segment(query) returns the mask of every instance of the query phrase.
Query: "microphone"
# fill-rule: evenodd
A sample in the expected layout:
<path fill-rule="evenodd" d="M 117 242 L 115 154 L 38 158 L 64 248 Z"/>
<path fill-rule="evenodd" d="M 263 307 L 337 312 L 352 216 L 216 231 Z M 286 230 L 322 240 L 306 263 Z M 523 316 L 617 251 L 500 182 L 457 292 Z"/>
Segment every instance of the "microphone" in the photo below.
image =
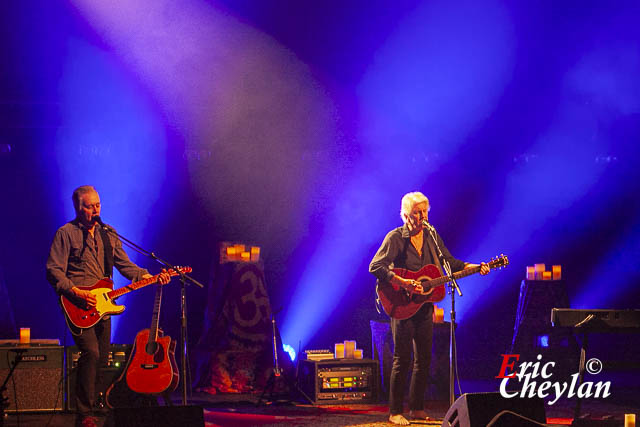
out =
<path fill-rule="evenodd" d="M 111 230 L 111 227 L 110 227 L 104 223 L 101 219 L 101 217 L 96 215 L 96 216 L 93 217 L 92 220 L 93 221 L 100 225 L 103 229 L 107 231 Z"/>
<path fill-rule="evenodd" d="M 424 219 L 422 222 L 423 227 L 428 229 L 432 231 L 435 231 L 434 227 L 429 223 L 427 219 Z"/>

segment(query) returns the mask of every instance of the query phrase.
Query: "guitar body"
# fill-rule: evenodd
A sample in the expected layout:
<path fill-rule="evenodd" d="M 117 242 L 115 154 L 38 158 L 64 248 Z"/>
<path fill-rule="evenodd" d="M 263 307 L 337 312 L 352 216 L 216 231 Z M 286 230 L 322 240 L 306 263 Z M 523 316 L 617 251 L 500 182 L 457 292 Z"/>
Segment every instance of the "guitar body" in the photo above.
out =
<path fill-rule="evenodd" d="M 119 408 L 147 407 L 158 406 L 157 400 L 154 396 L 133 392 L 128 386 L 125 378 L 128 367 L 131 361 L 132 353 L 130 353 L 127 362 L 117 379 L 109 386 L 105 393 L 105 403 L 110 409 Z"/>
<path fill-rule="evenodd" d="M 158 274 L 120 288 L 117 290 L 113 290 L 113 281 L 107 278 L 100 280 L 90 287 L 83 287 L 82 290 L 88 290 L 96 296 L 96 307 L 88 307 L 83 299 L 76 298 L 72 298 L 62 295 L 60 297 L 60 303 L 63 309 L 67 323 L 74 334 L 78 330 L 92 327 L 106 315 L 114 315 L 122 313 L 125 309 L 125 305 L 115 305 L 114 300 L 127 293 L 144 287 L 158 281 L 160 274 Z M 171 269 L 166 272 L 171 276 L 175 276 L 182 273 L 189 273 L 192 271 L 191 267 L 178 267 L 177 270 Z"/>
<path fill-rule="evenodd" d="M 88 288 L 81 288 L 89 291 L 96 296 L 96 307 L 86 307 L 83 300 L 75 300 L 62 296 L 60 297 L 62 306 L 69 324 L 74 327 L 82 329 L 91 327 L 98 323 L 105 315 L 113 315 L 122 313 L 125 309 L 125 305 L 116 305 L 108 295 L 113 289 L 113 282 L 109 279 L 104 278 Z"/>
<path fill-rule="evenodd" d="M 393 318 L 401 320 L 412 317 L 425 303 L 432 303 L 441 301 L 447 295 L 444 283 L 434 287 L 428 287 L 428 281 L 437 278 L 441 276 L 440 272 L 435 265 L 429 264 L 414 272 L 410 270 L 397 268 L 391 270 L 396 274 L 403 278 L 419 281 L 423 282 L 424 293 L 414 293 L 410 294 L 405 290 L 390 283 L 378 283 L 377 292 L 379 299 L 386 314 Z"/>
<path fill-rule="evenodd" d="M 137 393 L 156 394 L 175 390 L 178 384 L 179 377 L 175 355 L 176 342 L 171 340 L 170 336 L 161 336 L 153 343 L 149 344 L 150 329 L 144 329 L 138 333 L 135 340 L 131 358 L 126 373 L 126 382 L 130 389 Z"/>
<path fill-rule="evenodd" d="M 429 264 L 414 272 L 410 270 L 396 268 L 391 271 L 403 278 L 421 282 L 423 293 L 411 293 L 404 289 L 389 283 L 378 282 L 377 293 L 382 306 L 386 314 L 393 318 L 401 320 L 412 317 L 425 303 L 433 303 L 441 301 L 446 295 L 445 283 L 477 273 L 481 271 L 481 265 L 466 268 L 453 274 L 452 277 L 442 276 L 439 270 L 435 265 Z M 509 264 L 508 257 L 502 254 L 486 264 L 490 269 L 501 268 Z"/>

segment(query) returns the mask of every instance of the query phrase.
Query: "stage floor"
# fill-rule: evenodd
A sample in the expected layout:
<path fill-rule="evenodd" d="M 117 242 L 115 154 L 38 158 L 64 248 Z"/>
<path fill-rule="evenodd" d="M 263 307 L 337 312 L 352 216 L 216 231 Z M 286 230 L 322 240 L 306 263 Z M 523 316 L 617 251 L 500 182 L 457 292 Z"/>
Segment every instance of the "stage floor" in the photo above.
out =
<path fill-rule="evenodd" d="M 204 393 L 194 393 L 188 403 L 203 407 L 206 427 L 225 426 L 350 426 L 358 427 L 371 426 L 387 426 L 388 406 L 384 403 L 371 404 L 311 405 L 307 403 L 288 401 L 284 399 L 271 402 L 264 401 L 258 406 L 260 394 L 226 394 L 212 395 Z M 597 419 L 612 417 L 622 426 L 625 413 L 640 414 L 640 402 L 636 405 L 628 402 L 640 400 L 635 395 L 621 401 L 599 400 L 592 399 L 583 402 L 582 415 L 589 414 L 590 418 Z M 34 414 L 30 413 L 10 414 L 5 417 L 5 426 L 38 427 L 47 426 L 54 427 L 73 426 L 74 414 L 59 412 Z M 569 425 L 572 419 L 575 401 L 564 399 L 551 406 L 545 404 L 547 423 L 554 425 Z M 449 406 L 448 402 L 438 401 L 427 402 L 426 409 L 434 421 L 412 421 L 412 425 L 423 425 L 440 426 Z M 175 405 L 181 404 L 181 394 L 176 394 L 171 398 Z M 100 418 L 100 426 L 107 425 L 106 418 Z"/>

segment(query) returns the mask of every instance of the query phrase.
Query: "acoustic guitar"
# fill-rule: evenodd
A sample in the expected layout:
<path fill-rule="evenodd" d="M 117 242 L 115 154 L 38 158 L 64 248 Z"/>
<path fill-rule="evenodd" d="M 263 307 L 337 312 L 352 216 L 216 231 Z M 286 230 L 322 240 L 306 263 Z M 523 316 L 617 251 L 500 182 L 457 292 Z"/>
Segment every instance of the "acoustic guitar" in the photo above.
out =
<path fill-rule="evenodd" d="M 117 305 L 114 303 L 115 299 L 132 291 L 137 290 L 154 283 L 158 281 L 160 274 L 156 275 L 122 287 L 113 291 L 113 281 L 107 278 L 100 280 L 90 287 L 81 289 L 88 290 L 96 296 L 96 307 L 88 307 L 85 300 L 78 298 L 72 298 L 62 295 L 60 297 L 60 302 L 64 312 L 67 323 L 72 330 L 89 328 L 97 324 L 105 315 L 112 315 L 121 314 L 125 309 L 125 305 Z M 176 267 L 182 273 L 190 273 L 193 269 L 190 267 Z M 171 276 L 176 276 L 180 274 L 172 268 L 166 272 Z"/>
<path fill-rule="evenodd" d="M 137 334 L 129 363 L 126 372 L 126 382 L 130 389 L 137 393 L 152 394 L 159 394 L 175 390 L 179 381 L 179 375 L 175 358 L 176 342 L 169 337 L 163 334 L 162 330 L 158 328 L 159 316 L 163 286 L 158 285 L 151 325 L 149 329 L 142 330 Z"/>
<path fill-rule="evenodd" d="M 433 303 L 441 301 L 446 293 L 445 284 L 453 280 L 449 276 L 441 275 L 439 269 L 434 264 L 429 264 L 416 271 L 398 268 L 392 269 L 393 272 L 403 278 L 421 282 L 423 289 L 422 293 L 408 291 L 396 285 L 385 282 L 379 282 L 376 289 L 377 295 L 386 314 L 393 318 L 400 320 L 410 318 L 426 303 Z M 455 280 L 480 272 L 481 266 L 460 270 L 452 275 Z M 487 263 L 491 269 L 503 267 L 509 264 L 507 256 L 502 255 Z"/>

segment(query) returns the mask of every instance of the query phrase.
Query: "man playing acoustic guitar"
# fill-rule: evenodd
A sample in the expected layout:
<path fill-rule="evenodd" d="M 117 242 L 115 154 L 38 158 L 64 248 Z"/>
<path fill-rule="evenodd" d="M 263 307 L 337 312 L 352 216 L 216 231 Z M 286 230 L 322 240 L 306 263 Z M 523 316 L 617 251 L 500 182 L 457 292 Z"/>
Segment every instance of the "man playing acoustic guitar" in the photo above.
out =
<path fill-rule="evenodd" d="M 425 291 L 420 281 L 401 277 L 392 270 L 400 268 L 412 271 L 417 271 L 430 264 L 434 264 L 441 270 L 436 247 L 430 234 L 423 229 L 428 223 L 429 201 L 421 192 L 413 192 L 405 195 L 401 202 L 401 215 L 404 225 L 393 230 L 388 233 L 370 264 L 369 271 L 377 278 L 379 287 L 384 285 L 391 286 L 406 290 L 408 295 Z M 427 302 L 420 306 L 412 316 L 402 319 L 395 318 L 391 314 L 391 328 L 394 346 L 393 364 L 390 379 L 390 389 L 389 404 L 390 412 L 389 421 L 394 424 L 403 425 L 410 424 L 403 414 L 403 401 L 405 381 L 410 366 L 412 346 L 414 350 L 414 363 L 410 387 L 409 409 L 411 418 L 424 420 L 429 418 L 424 410 L 424 396 L 428 378 L 432 347 L 433 325 L 432 321 L 433 303 Z M 441 238 L 434 230 L 438 244 L 443 256 L 449 263 L 453 272 L 469 268 L 479 268 L 481 274 L 488 274 L 490 270 L 489 265 L 465 263 L 453 257 L 445 246 Z"/>
<path fill-rule="evenodd" d="M 96 296 L 86 289 L 102 279 L 112 277 L 114 266 L 128 280 L 139 280 L 152 277 L 147 270 L 141 268 L 131 262 L 122 247 L 122 242 L 112 233 L 107 232 L 97 225 L 101 210 L 100 197 L 93 186 L 82 186 L 73 191 L 72 199 L 76 215 L 75 219 L 58 229 L 53 240 L 46 266 L 47 278 L 57 293 L 88 307 L 96 307 Z M 78 363 L 75 401 L 77 410 L 76 426 L 95 426 L 97 420 L 93 415 L 96 388 L 100 389 L 103 379 L 99 368 L 107 365 L 111 336 L 111 322 L 109 317 L 105 316 L 94 326 L 83 329 L 72 329 L 75 342 L 81 353 Z M 157 278 L 160 283 L 165 284 L 170 281 L 170 275 L 163 271 Z"/>

